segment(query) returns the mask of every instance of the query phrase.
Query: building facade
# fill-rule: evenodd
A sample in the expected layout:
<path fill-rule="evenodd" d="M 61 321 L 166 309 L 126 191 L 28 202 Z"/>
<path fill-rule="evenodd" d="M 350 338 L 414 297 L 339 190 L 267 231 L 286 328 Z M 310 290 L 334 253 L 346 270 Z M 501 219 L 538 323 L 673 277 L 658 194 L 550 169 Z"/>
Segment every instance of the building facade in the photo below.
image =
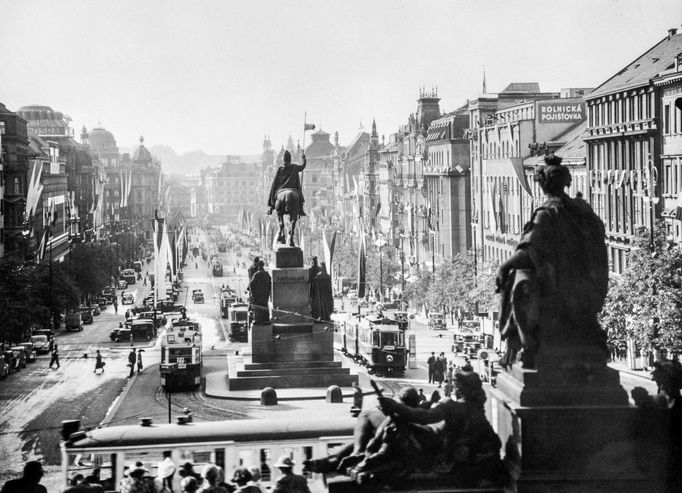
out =
<path fill-rule="evenodd" d="M 674 67 L 676 58 L 682 51 L 682 36 L 672 29 L 668 35 L 648 51 L 603 83 L 586 97 L 588 117 L 586 141 L 587 167 L 590 178 L 590 201 L 595 211 L 605 222 L 610 267 L 613 272 L 621 274 L 627 267 L 627 255 L 633 238 L 644 228 L 650 229 L 665 208 L 665 202 L 660 200 L 661 196 L 676 197 L 678 192 L 673 190 L 678 178 L 672 176 L 677 161 L 675 147 L 677 124 L 671 117 L 675 96 L 673 87 L 667 87 L 665 74 L 659 80 L 659 85 L 653 82 L 657 76 Z M 668 155 L 662 150 L 661 119 L 663 124 Z M 662 103 L 661 91 L 665 96 L 666 104 Z M 666 105 L 669 109 L 666 118 Z"/>

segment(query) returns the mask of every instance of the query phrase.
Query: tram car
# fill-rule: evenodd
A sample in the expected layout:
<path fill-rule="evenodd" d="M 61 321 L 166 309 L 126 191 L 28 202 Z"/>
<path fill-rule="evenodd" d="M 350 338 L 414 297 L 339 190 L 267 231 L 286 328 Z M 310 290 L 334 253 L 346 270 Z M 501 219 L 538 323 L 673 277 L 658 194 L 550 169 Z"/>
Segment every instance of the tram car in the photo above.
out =
<path fill-rule="evenodd" d="M 232 342 L 248 342 L 248 304 L 244 303 L 232 303 L 228 309 L 229 317 L 229 340 Z"/>
<path fill-rule="evenodd" d="M 222 277 L 223 275 L 223 265 L 221 259 L 216 256 L 211 259 L 211 265 L 212 273 L 214 277 Z"/>
<path fill-rule="evenodd" d="M 158 476 L 158 464 L 163 460 L 163 451 L 170 451 L 174 464 L 192 463 L 195 471 L 201 471 L 206 464 L 214 464 L 222 468 L 229 479 L 238 467 L 259 466 L 262 472 L 261 485 L 263 491 L 271 491 L 279 474 L 274 465 L 280 455 L 288 454 L 294 462 L 294 472 L 305 476 L 312 493 L 327 492 L 322 474 L 312 473 L 305 468 L 304 462 L 309 459 L 325 457 L 339 446 L 352 441 L 355 418 L 255 419 L 186 423 L 181 415 L 176 424 L 154 424 L 151 418 L 141 418 L 141 425 L 127 425 L 81 430 L 79 421 L 67 421 L 63 423 L 60 447 L 62 468 L 60 490 L 67 487 L 70 479 L 79 474 L 88 477 L 96 467 L 99 471 L 101 482 L 106 491 L 118 491 L 120 482 L 125 475 L 125 467 L 140 461 L 152 477 Z M 177 474 L 172 480 L 173 491 L 181 491 L 180 482 L 183 478 Z"/>
<path fill-rule="evenodd" d="M 399 322 L 388 318 L 367 316 L 363 318 L 345 321 L 341 326 L 339 331 L 335 334 L 337 339 L 336 343 L 344 354 L 350 357 L 355 361 L 367 367 L 369 373 L 381 376 L 404 376 L 407 360 L 407 351 L 405 341 L 405 334 Z"/>
<path fill-rule="evenodd" d="M 220 314 L 223 319 L 227 319 L 229 316 L 229 307 L 237 301 L 235 293 L 229 288 L 221 289 L 220 294 Z"/>
<path fill-rule="evenodd" d="M 200 387 L 202 359 L 202 346 L 201 329 L 199 323 L 185 318 L 181 318 L 172 321 L 171 326 L 167 328 L 166 334 L 161 340 L 161 363 L 160 367 L 161 383 L 167 391 L 188 390 L 193 390 Z"/>

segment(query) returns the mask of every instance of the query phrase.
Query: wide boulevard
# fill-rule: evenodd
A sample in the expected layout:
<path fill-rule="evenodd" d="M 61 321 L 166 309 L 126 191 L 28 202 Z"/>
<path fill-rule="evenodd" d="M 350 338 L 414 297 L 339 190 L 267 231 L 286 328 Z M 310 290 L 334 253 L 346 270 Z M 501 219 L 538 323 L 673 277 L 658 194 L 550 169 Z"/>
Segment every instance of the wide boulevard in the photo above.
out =
<path fill-rule="evenodd" d="M 112 304 L 80 332 L 57 331 L 55 342 L 60 347 L 60 368 L 49 369 L 50 355 L 39 355 L 37 361 L 0 382 L 0 464 L 4 465 L 4 474 L 20 471 L 26 460 L 41 458 L 48 464 L 48 475 L 42 483 L 48 485 L 55 480 L 60 461 L 59 448 L 61 420 L 80 419 L 82 427 L 136 423 L 141 416 L 149 416 L 160 422 L 167 421 L 169 403 L 159 384 L 159 366 L 160 353 L 158 340 L 145 345 L 135 344 L 136 349 L 143 348 L 144 371 L 129 381 L 128 376 L 127 357 L 131 347 L 127 342 L 110 342 L 109 333 L 123 321 L 127 305 L 119 304 L 117 314 Z M 226 321 L 220 318 L 218 293 L 225 282 L 242 294 L 246 288 L 248 259 L 229 252 L 222 254 L 225 277 L 212 277 L 207 260 L 188 258 L 183 272 L 184 280 L 178 302 L 186 305 L 189 317 L 200 321 L 203 330 L 204 372 L 224 370 L 226 355 L 246 350 L 246 343 L 228 343 Z M 451 353 L 452 331 L 431 331 L 418 317 L 410 321 L 409 333 L 416 335 L 416 368 L 408 368 L 403 379 L 379 379 L 390 393 L 403 385 L 413 385 L 423 388 L 427 395 L 436 387 L 427 383 L 426 360 L 431 352 L 444 352 L 458 364 L 463 362 Z M 265 410 L 256 403 L 207 397 L 204 391 L 173 393 L 170 405 L 172 415 L 179 414 L 185 406 L 191 409 L 195 420 L 241 419 L 262 417 L 273 410 Z M 622 372 L 621 380 L 627 391 L 639 385 L 654 393 L 655 385 L 646 378 Z M 133 294 L 138 305 L 151 288 L 138 282 L 124 290 Z M 99 348 L 107 365 L 103 374 L 94 374 L 94 355 Z M 193 289 L 202 289 L 205 295 L 205 304 L 193 304 L 191 294 Z M 361 376 L 361 384 L 368 382 L 364 370 L 346 359 L 345 363 Z M 278 412 L 304 410 L 291 403 L 278 406 Z M 204 234 L 191 236 L 192 244 L 208 243 L 208 237 Z M 143 273 L 152 268 L 152 264 L 144 264 Z M 474 368 L 478 370 L 479 361 L 473 360 Z M 343 318 L 344 314 L 337 313 L 334 317 Z M 324 406 L 323 401 L 313 405 Z M 353 310 L 346 301 L 345 307 Z"/>

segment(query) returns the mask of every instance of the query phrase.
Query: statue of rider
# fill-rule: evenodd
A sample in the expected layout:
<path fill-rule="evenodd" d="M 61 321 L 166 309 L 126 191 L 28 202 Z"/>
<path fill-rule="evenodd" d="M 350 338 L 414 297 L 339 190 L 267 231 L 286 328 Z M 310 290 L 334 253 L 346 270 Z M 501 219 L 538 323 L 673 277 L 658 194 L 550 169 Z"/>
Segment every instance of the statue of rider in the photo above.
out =
<path fill-rule="evenodd" d="M 303 171 L 306 167 L 306 159 L 305 154 L 302 154 L 302 164 L 298 165 L 291 162 L 291 155 L 289 151 L 285 151 L 283 157 L 284 161 L 283 165 L 279 166 L 272 183 L 267 205 L 269 206 L 268 214 L 271 214 L 276 207 L 277 196 L 280 191 L 286 189 L 291 189 L 297 191 L 300 198 L 299 202 L 301 205 L 299 215 L 304 217 L 303 206 L 304 200 L 299 173 Z"/>

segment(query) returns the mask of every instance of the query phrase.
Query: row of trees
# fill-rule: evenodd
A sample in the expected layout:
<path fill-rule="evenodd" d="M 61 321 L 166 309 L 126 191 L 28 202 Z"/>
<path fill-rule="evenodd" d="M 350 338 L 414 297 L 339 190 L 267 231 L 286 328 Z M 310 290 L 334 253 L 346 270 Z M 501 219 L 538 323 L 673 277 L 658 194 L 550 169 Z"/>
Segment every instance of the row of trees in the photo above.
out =
<path fill-rule="evenodd" d="M 609 343 L 617 348 L 625 349 L 628 340 L 633 341 L 641 351 L 667 350 L 677 352 L 682 351 L 682 250 L 673 242 L 663 224 L 658 224 L 652 236 L 649 231 L 644 231 L 636 238 L 628 255 L 628 267 L 621 276 L 612 276 L 607 297 L 600 319 L 603 327 L 607 332 Z"/>
<path fill-rule="evenodd" d="M 115 244 L 93 243 L 85 243 L 72 246 L 69 256 L 61 263 L 23 263 L 10 256 L 0 257 L 0 311 L 3 315 L 3 320 L 0 326 L 0 340 L 18 343 L 27 336 L 32 326 L 49 327 L 51 319 L 59 324 L 59 315 L 82 304 L 88 304 L 92 298 L 111 282 L 111 277 L 118 272 L 118 258 Z"/>
<path fill-rule="evenodd" d="M 498 265 L 494 263 L 481 261 L 480 254 L 477 258 L 472 250 L 461 253 L 437 265 L 435 271 L 423 269 L 414 274 L 409 264 L 401 262 L 400 250 L 385 244 L 381 249 L 372 242 L 368 242 L 366 253 L 366 281 L 369 288 L 376 290 L 380 285 L 384 291 L 396 288 L 399 292 L 404 285 L 403 299 L 418 307 L 440 310 L 451 314 L 485 312 L 497 309 L 497 299 L 494 282 Z M 340 276 L 357 280 L 358 248 L 356 242 L 345 241 L 338 244 L 335 254 L 334 267 Z"/>

